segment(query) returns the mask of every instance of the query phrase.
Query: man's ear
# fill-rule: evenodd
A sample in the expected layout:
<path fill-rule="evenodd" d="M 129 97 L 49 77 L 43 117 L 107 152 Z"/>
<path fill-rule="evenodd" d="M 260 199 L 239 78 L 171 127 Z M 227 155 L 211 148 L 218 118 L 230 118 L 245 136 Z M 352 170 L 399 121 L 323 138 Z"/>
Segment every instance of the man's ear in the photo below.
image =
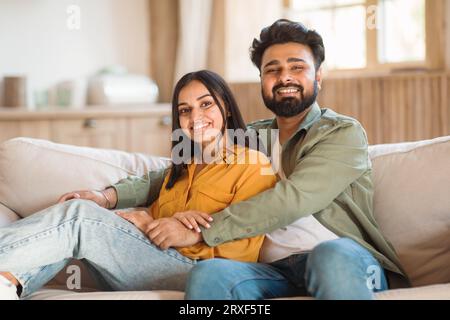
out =
<path fill-rule="evenodd" d="M 317 69 L 315 79 L 318 83 L 318 85 L 319 91 L 321 89 L 322 85 L 322 66 L 320 66 L 318 70 Z"/>

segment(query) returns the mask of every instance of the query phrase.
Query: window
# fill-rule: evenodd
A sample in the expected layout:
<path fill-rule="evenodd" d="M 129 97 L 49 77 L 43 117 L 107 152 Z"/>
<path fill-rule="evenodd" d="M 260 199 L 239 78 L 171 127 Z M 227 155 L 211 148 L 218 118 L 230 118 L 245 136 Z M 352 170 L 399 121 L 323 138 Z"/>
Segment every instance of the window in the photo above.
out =
<path fill-rule="evenodd" d="M 383 0 L 379 6 L 379 15 L 380 23 L 378 29 L 378 58 L 381 63 L 392 63 L 410 61 L 424 61 L 426 57 L 425 45 L 426 41 L 425 32 L 425 0 Z"/>
<path fill-rule="evenodd" d="M 323 37 L 327 55 L 326 58 L 326 65 L 328 69 L 365 68 L 367 63 L 366 52 L 366 40 L 365 27 L 366 15 L 365 0 L 315 0 L 311 1 L 293 0 L 289 19 L 300 21 L 309 27 L 316 30 Z"/>
<path fill-rule="evenodd" d="M 442 68 L 442 58 L 444 49 L 441 41 L 444 26 L 442 14 L 444 4 L 442 0 L 285 0 L 286 15 L 289 19 L 302 22 L 307 26 L 318 31 L 323 37 L 326 50 L 326 57 L 325 68 L 331 71 L 336 70 L 358 69 L 389 70 L 411 68 Z"/>

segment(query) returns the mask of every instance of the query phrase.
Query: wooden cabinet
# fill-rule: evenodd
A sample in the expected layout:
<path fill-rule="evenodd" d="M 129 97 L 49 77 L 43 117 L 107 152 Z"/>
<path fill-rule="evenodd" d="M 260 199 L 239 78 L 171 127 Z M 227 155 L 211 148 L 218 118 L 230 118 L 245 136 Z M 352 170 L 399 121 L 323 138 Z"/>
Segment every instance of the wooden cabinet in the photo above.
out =
<path fill-rule="evenodd" d="M 124 119 L 103 119 L 96 117 L 98 118 L 91 118 L 71 120 L 56 120 L 51 122 L 52 139 L 54 142 L 74 145 L 113 149 L 128 150 L 127 142 L 128 138 L 126 133 L 127 131 L 127 121 Z"/>
<path fill-rule="evenodd" d="M 152 150 L 161 150 L 166 156 L 170 156 L 171 140 L 171 115 L 164 115 L 166 116 L 154 117 L 145 117 L 130 120 L 128 124 L 129 132 L 129 143 L 128 150 L 131 152 L 140 152 L 148 154 L 153 154 Z"/>
<path fill-rule="evenodd" d="M 169 104 L 157 104 L 157 105 L 134 107 L 90 107 L 80 110 L 58 109 L 54 108 L 38 111 L 29 111 L 18 108 L 0 108 L 0 142 L 16 137 L 29 137 L 49 140 L 59 143 L 100 148 L 114 149 L 132 152 L 138 152 L 152 155 L 165 156 L 170 156 L 171 108 Z"/>
<path fill-rule="evenodd" d="M 50 131 L 50 121 L 34 121 L 26 120 L 22 121 L 8 120 L 1 120 L 1 112 L 0 114 L 0 142 L 2 142 L 15 137 L 22 136 L 38 138 L 43 139 L 50 139 L 51 136 Z"/>

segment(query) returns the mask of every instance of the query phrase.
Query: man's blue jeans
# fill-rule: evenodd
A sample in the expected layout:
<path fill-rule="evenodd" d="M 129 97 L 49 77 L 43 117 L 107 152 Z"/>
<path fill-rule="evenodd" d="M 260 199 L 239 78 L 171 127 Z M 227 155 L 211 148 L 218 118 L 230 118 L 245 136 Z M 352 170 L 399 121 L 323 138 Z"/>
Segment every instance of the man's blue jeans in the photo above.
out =
<path fill-rule="evenodd" d="M 286 258 L 269 264 L 259 263 L 249 263 L 220 259 L 213 259 L 200 262 L 192 269 L 188 279 L 186 291 L 186 299 L 195 300 L 230 299 L 243 299 L 248 300 L 295 296 L 312 296 L 318 299 L 349 299 L 368 300 L 374 298 L 374 292 L 388 290 L 387 282 L 383 269 L 371 253 L 351 239 L 342 238 L 337 240 L 323 242 L 308 253 L 293 255 Z"/>

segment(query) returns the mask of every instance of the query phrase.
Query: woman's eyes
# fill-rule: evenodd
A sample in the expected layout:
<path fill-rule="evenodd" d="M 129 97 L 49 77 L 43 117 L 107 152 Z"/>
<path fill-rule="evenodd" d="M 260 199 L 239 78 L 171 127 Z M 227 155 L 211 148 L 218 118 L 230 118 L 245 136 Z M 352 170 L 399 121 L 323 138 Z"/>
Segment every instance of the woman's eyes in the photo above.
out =
<path fill-rule="evenodd" d="M 200 104 L 200 108 L 205 109 L 207 109 L 213 106 L 214 104 L 214 102 L 210 101 L 205 101 Z M 189 113 L 190 113 L 192 108 L 188 107 L 184 108 L 182 108 L 178 111 L 180 115 L 185 115 Z"/>
<path fill-rule="evenodd" d="M 208 108 L 208 107 L 212 106 L 213 103 L 210 101 L 204 101 L 206 102 L 202 102 L 200 106 L 204 108 Z"/>

